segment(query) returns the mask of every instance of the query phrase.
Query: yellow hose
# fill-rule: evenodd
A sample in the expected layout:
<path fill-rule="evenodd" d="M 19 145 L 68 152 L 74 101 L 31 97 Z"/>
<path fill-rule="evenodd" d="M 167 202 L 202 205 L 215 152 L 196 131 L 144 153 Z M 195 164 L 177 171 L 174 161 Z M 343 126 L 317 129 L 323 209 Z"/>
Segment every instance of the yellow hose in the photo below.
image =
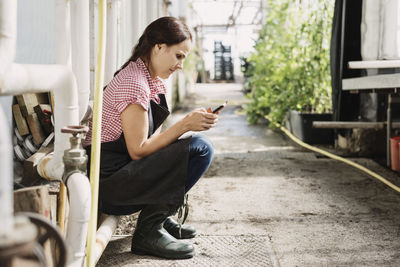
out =
<path fill-rule="evenodd" d="M 65 229 L 65 222 L 66 208 L 67 192 L 65 184 L 62 182 L 60 182 L 59 200 L 58 209 L 58 218 L 59 228 L 62 234 L 63 233 L 64 235 Z"/>
<path fill-rule="evenodd" d="M 391 188 L 398 192 L 400 192 L 400 188 L 397 186 L 393 184 L 378 174 L 368 169 L 361 165 L 346 159 L 323 150 L 312 146 L 308 144 L 303 142 L 296 137 L 285 128 L 278 123 L 274 124 L 281 130 L 295 142 L 300 145 L 308 149 L 326 156 L 333 159 L 340 161 L 344 163 L 352 166 L 368 174 L 374 178 L 385 184 Z M 266 116 L 264 117 L 270 121 L 272 121 Z"/>
<path fill-rule="evenodd" d="M 87 246 L 87 267 L 93 267 L 95 264 L 95 258 L 94 249 L 96 242 L 97 221 L 98 211 L 99 178 L 99 172 L 101 141 L 101 126 L 102 110 L 103 94 L 104 64 L 105 43 L 106 27 L 105 28 L 106 20 L 106 0 L 99 0 L 98 5 L 98 30 L 97 59 L 95 73 L 95 82 L 94 103 L 93 112 L 92 137 L 90 171 L 90 176 L 91 192 L 92 196 L 91 201 L 91 212 L 88 229 Z"/>
<path fill-rule="evenodd" d="M 65 234 L 65 224 L 66 208 L 67 194 L 67 190 L 65 184 L 61 181 L 60 183 L 59 198 L 57 210 L 58 210 L 57 214 L 57 218 L 60 232 L 64 234 Z M 53 114 L 55 109 L 54 95 L 53 91 L 49 93 L 50 100 L 50 104 L 52 108 Z"/>

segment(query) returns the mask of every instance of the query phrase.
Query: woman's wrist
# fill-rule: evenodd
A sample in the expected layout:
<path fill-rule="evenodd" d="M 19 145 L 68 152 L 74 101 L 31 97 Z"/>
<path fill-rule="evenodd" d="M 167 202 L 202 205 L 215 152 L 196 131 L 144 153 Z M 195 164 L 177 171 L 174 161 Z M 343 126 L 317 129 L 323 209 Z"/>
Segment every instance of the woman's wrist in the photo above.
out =
<path fill-rule="evenodd" d="M 177 122 L 177 127 L 180 134 L 180 135 L 184 134 L 189 131 L 190 131 L 189 127 L 185 119 L 187 117 L 184 117 L 184 118 Z"/>

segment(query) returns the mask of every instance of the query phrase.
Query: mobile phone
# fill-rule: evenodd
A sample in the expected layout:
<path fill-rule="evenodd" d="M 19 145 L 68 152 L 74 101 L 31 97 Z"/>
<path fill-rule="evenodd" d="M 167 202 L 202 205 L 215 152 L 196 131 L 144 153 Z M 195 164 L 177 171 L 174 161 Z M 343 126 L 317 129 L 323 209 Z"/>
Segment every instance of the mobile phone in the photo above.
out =
<path fill-rule="evenodd" d="M 224 103 L 213 110 L 212 113 L 215 113 L 221 110 L 226 106 L 227 102 L 226 100 L 225 103 Z"/>

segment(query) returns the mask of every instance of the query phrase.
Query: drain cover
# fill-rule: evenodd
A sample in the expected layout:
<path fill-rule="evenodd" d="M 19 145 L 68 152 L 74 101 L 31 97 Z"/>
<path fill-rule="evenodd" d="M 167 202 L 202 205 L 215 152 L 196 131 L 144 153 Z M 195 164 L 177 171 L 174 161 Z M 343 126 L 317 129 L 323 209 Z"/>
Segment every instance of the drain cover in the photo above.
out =
<path fill-rule="evenodd" d="M 195 266 L 195 265 L 208 266 L 273 266 L 270 256 L 269 243 L 269 238 L 266 236 L 202 236 L 196 238 L 194 242 L 196 246 L 196 256 L 192 259 L 188 261 L 188 265 Z"/>
<path fill-rule="evenodd" d="M 188 241 L 195 245 L 196 249 L 196 254 L 192 259 L 182 260 L 166 260 L 150 256 L 143 256 L 135 255 L 130 253 L 130 237 L 116 240 L 110 242 L 100 260 L 97 266 L 252 266 L 274 266 L 273 254 L 268 236 L 200 236 Z"/>

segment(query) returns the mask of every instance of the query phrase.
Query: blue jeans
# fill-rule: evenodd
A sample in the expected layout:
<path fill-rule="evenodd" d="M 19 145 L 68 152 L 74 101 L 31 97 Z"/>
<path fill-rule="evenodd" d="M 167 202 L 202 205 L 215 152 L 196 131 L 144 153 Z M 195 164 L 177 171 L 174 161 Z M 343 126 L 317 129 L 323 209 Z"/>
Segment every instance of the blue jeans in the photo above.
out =
<path fill-rule="evenodd" d="M 206 171 L 209 167 L 211 163 L 213 156 L 214 151 L 211 142 L 205 136 L 199 135 L 193 135 L 191 141 L 189 148 L 188 174 L 186 183 L 185 188 L 185 193 L 187 193 Z"/>

